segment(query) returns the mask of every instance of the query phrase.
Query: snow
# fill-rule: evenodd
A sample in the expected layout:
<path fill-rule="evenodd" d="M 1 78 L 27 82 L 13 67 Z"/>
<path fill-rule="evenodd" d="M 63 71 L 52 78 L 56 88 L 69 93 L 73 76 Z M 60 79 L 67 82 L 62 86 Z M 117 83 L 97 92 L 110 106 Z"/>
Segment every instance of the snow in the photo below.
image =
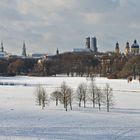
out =
<path fill-rule="evenodd" d="M 107 113 L 105 108 L 103 108 L 98 112 L 98 108 L 94 109 L 89 106 L 86 108 L 79 108 L 75 102 L 74 106 L 73 111 L 68 110 L 68 112 L 64 111 L 62 104 L 56 107 L 53 102 L 43 110 L 38 106 L 36 105 L 34 92 L 35 93 L 36 85 L 41 84 L 45 87 L 47 92 L 50 93 L 57 88 L 59 88 L 61 83 L 64 81 L 70 86 L 76 89 L 77 85 L 82 82 L 89 84 L 89 80 L 84 77 L 35 77 L 19 76 L 15 77 L 0 77 L 0 82 L 7 83 L 14 83 L 14 86 L 8 85 L 1 85 L 0 88 L 0 139 L 5 140 L 69 140 L 133 140 L 140 140 L 140 84 L 137 80 L 133 80 L 130 84 L 124 79 L 119 80 L 113 79 L 114 80 L 109 80 L 105 78 L 96 78 L 95 82 L 99 87 L 103 88 L 107 82 L 113 89 L 113 93 L 115 97 L 116 102 L 115 106 L 111 110 L 111 112 Z"/>

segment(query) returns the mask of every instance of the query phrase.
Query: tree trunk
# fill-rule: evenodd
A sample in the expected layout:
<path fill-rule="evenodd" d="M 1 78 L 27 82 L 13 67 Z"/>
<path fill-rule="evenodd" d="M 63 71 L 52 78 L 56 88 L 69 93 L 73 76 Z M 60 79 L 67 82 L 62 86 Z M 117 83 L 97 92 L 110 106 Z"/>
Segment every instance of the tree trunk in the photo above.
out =
<path fill-rule="evenodd" d="M 93 104 L 93 108 L 95 108 L 95 94 L 93 92 L 93 101 L 92 99 Z"/>
<path fill-rule="evenodd" d="M 65 109 L 67 112 L 67 101 L 65 105 Z"/>
<path fill-rule="evenodd" d="M 79 107 L 81 107 L 81 98 L 79 101 Z"/>
<path fill-rule="evenodd" d="M 64 104 L 64 108 L 66 108 L 66 100 L 65 95 L 63 100 Z"/>
<path fill-rule="evenodd" d="M 44 109 L 45 105 L 45 101 L 43 99 L 42 101 L 42 109 Z"/>
<path fill-rule="evenodd" d="M 101 104 L 99 102 L 98 106 L 99 104 L 99 111 L 101 108 Z"/>
<path fill-rule="evenodd" d="M 72 111 L 72 104 L 70 100 L 70 108 Z"/>
<path fill-rule="evenodd" d="M 56 106 L 58 106 L 58 99 L 56 99 Z"/>
<path fill-rule="evenodd" d="M 133 71 L 134 81 L 136 79 L 136 75 L 135 66 L 133 67 Z"/>
<path fill-rule="evenodd" d="M 107 112 L 109 112 L 109 102 L 107 102 Z"/>
<path fill-rule="evenodd" d="M 86 108 L 86 101 L 84 97 L 84 108 Z"/>
<path fill-rule="evenodd" d="M 95 101 L 93 99 L 93 108 L 95 108 Z"/>

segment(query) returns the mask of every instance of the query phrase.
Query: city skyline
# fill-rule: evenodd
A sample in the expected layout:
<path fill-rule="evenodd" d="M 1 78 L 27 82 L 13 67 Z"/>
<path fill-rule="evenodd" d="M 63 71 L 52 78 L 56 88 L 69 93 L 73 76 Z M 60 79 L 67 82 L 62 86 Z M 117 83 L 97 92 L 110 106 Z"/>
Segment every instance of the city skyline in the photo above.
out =
<path fill-rule="evenodd" d="M 56 52 L 57 47 L 61 52 L 70 51 L 74 48 L 85 48 L 85 38 L 89 36 L 96 36 L 98 43 L 98 47 L 99 51 L 105 51 L 110 50 L 114 51 L 115 44 L 117 41 L 119 42 L 121 51 L 124 51 L 125 45 L 128 40 L 131 46 L 135 38 L 140 43 L 140 37 L 139 26 L 140 20 L 139 15 L 140 9 L 139 7 L 140 1 L 138 0 L 86 0 L 88 1 L 82 0 L 78 1 L 74 0 L 47 0 L 42 2 L 41 0 L 27 0 L 29 1 L 21 0 L 1 0 L 0 5 L 0 16 L 1 20 L 0 25 L 0 39 L 4 42 L 4 46 L 5 50 L 9 52 L 13 52 L 17 54 L 21 53 L 21 50 L 24 40 L 26 44 L 27 52 L 45 52 L 52 53 Z"/>

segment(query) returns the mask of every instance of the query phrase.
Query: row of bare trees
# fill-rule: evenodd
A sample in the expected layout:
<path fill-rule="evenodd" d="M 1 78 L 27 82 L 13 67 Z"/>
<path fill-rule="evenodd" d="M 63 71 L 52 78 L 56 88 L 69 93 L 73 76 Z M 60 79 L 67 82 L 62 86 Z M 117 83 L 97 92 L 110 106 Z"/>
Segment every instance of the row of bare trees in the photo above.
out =
<path fill-rule="evenodd" d="M 77 86 L 76 95 L 76 99 L 79 103 L 79 107 L 81 107 L 81 103 L 83 100 L 83 104 L 85 108 L 86 106 L 86 102 L 92 102 L 92 105 L 94 109 L 96 106 L 97 105 L 100 111 L 101 107 L 101 105 L 105 105 L 107 109 L 107 112 L 109 112 L 110 108 L 111 107 L 113 106 L 115 102 L 114 103 L 113 91 L 109 84 L 106 84 L 104 88 L 102 89 L 98 87 L 97 86 L 94 81 L 95 80 L 91 80 L 89 87 L 84 83 L 79 84 L 78 88 Z"/>
<path fill-rule="evenodd" d="M 101 108 L 101 106 L 106 106 L 108 113 L 110 110 L 110 106 L 111 108 L 113 104 L 114 106 L 114 99 L 112 89 L 109 84 L 106 84 L 104 88 L 102 89 L 96 86 L 94 79 L 91 79 L 90 84 L 88 87 L 86 83 L 80 83 L 74 93 L 74 89 L 72 88 L 65 83 L 67 82 L 64 82 L 62 83 L 60 88 L 58 89 L 57 89 L 50 94 L 50 98 L 49 100 L 48 95 L 43 87 L 39 86 L 38 87 L 36 90 L 36 98 L 39 105 L 42 106 L 42 110 L 45 106 L 45 104 L 48 104 L 50 100 L 56 101 L 55 102 L 57 107 L 59 103 L 63 104 L 65 110 L 67 111 L 69 106 L 72 111 L 72 106 L 74 103 L 74 102 L 78 103 L 78 106 L 81 107 L 83 103 L 83 107 L 86 108 L 87 103 L 92 103 L 93 108 L 95 108 L 97 104 L 99 111 Z"/>

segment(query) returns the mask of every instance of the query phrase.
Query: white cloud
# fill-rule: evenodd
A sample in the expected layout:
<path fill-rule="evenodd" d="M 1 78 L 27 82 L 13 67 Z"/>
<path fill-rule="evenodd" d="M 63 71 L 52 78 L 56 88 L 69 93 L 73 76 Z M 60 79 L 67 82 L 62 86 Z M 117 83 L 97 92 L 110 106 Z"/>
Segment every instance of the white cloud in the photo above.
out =
<path fill-rule="evenodd" d="M 83 13 L 82 15 L 84 19 L 85 22 L 89 24 L 99 24 L 102 20 L 102 15 L 98 13 Z"/>
<path fill-rule="evenodd" d="M 13 51 L 17 53 L 21 52 L 22 44 L 24 39 L 27 43 L 27 47 L 30 52 L 36 49 L 40 52 L 45 51 L 55 52 L 55 49 L 58 48 L 64 51 L 68 50 L 72 50 L 72 48 L 78 47 L 85 46 L 85 37 L 90 36 L 96 36 L 98 40 L 99 50 L 104 50 L 110 49 L 114 50 L 111 45 L 117 41 L 121 42 L 135 38 L 137 38 L 140 36 L 139 29 L 139 25 L 140 21 L 139 17 L 140 9 L 140 0 L 79 0 L 44 0 L 1 0 L 0 7 L 0 20 L 1 18 L 0 26 L 0 39 L 4 40 L 7 50 L 11 52 Z"/>

